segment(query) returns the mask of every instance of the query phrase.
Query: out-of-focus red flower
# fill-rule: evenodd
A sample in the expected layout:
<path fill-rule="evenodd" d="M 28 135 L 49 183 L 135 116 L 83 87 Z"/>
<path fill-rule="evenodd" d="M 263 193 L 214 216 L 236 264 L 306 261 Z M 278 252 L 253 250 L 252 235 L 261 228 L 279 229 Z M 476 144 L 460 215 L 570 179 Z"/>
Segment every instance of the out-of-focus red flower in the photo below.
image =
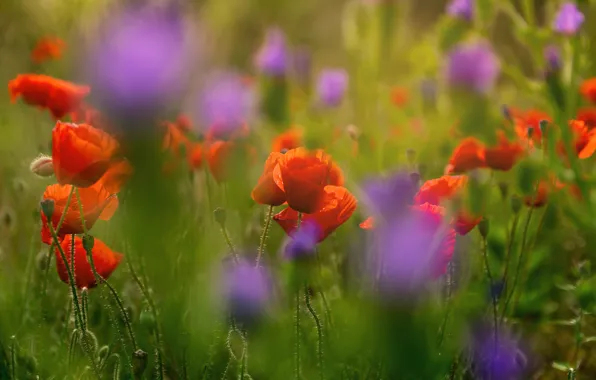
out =
<path fill-rule="evenodd" d="M 570 120 L 568 125 L 572 132 L 574 137 L 574 144 L 575 152 L 580 159 L 585 159 L 591 157 L 596 150 L 596 130 L 590 130 L 586 125 L 584 121 L 578 120 Z M 565 158 L 567 157 L 567 150 L 563 141 L 560 141 L 557 146 L 558 153 Z"/>
<path fill-rule="evenodd" d="M 484 145 L 478 140 L 472 137 L 468 137 L 461 142 L 455 149 L 450 159 L 447 171 L 447 174 L 454 173 L 460 173 L 480 168 L 486 167 L 484 152 Z"/>
<path fill-rule="evenodd" d="M 107 191 L 111 194 L 115 194 L 119 192 L 125 183 L 126 183 L 133 173 L 133 169 L 129 162 L 123 159 L 111 165 L 110 167 L 101 178 L 99 181 Z"/>
<path fill-rule="evenodd" d="M 541 207 L 545 205 L 548 199 L 549 191 L 549 186 L 548 182 L 544 181 L 539 183 L 537 190 L 535 194 L 530 196 L 526 196 L 524 199 L 524 203 L 529 207 Z"/>
<path fill-rule="evenodd" d="M 302 223 L 315 223 L 320 227 L 317 242 L 321 242 L 341 225 L 349 219 L 355 210 L 357 205 L 357 200 L 346 188 L 339 186 L 333 186 L 329 185 L 324 187 L 324 194 L 323 207 L 317 212 L 310 214 L 304 214 L 302 217 Z M 273 218 L 284 230 L 288 235 L 292 235 L 297 226 L 299 212 L 289 207 L 276 214 Z"/>
<path fill-rule="evenodd" d="M 584 97 L 587 100 L 592 103 L 596 103 L 596 76 L 595 78 L 591 78 L 586 80 L 582 83 L 580 88 L 580 92 Z"/>
<path fill-rule="evenodd" d="M 391 91 L 391 100 L 394 105 L 399 108 L 403 107 L 409 100 L 409 93 L 408 89 L 404 87 L 396 86 Z"/>
<path fill-rule="evenodd" d="M 525 150 L 518 142 L 510 142 L 503 131 L 499 130 L 498 133 L 498 144 L 493 147 L 486 147 L 484 151 L 484 157 L 486 165 L 490 168 L 494 170 L 508 171 L 514 166 L 523 155 Z"/>
<path fill-rule="evenodd" d="M 107 130 L 109 129 L 109 125 L 107 120 L 101 113 L 100 111 L 87 104 L 82 103 L 79 108 L 70 113 L 70 117 L 73 122 L 79 124 L 88 124 L 100 129 Z"/>
<path fill-rule="evenodd" d="M 64 41 L 58 38 L 54 37 L 44 37 L 39 40 L 34 48 L 31 53 L 31 58 L 33 62 L 38 64 L 48 60 L 55 59 L 59 59 L 62 55 L 64 48 L 65 50 L 66 45 Z"/>
<path fill-rule="evenodd" d="M 273 140 L 271 150 L 273 152 L 281 152 L 297 148 L 303 145 L 302 139 L 303 137 L 303 133 L 300 129 L 296 128 L 292 128 L 276 136 Z"/>
<path fill-rule="evenodd" d="M 182 130 L 174 123 L 166 122 L 162 124 L 166 127 L 163 143 L 163 148 L 168 151 L 171 152 L 173 157 L 179 158 L 181 157 L 181 153 L 183 150 L 185 156 L 189 154 L 191 147 L 191 142 Z"/>
<path fill-rule="evenodd" d="M 263 172 L 251 194 L 253 200 L 258 203 L 267 205 L 276 206 L 283 204 L 286 200 L 284 191 L 279 188 L 275 182 L 273 176 L 273 172 L 279 160 L 284 154 L 275 151 L 270 154 L 265 163 Z"/>
<path fill-rule="evenodd" d="M 468 176 L 462 175 L 454 176 L 446 175 L 435 179 L 427 180 L 421 187 L 415 197 L 415 202 L 419 204 L 428 203 L 438 205 L 445 199 L 449 199 L 462 189 L 464 188 L 468 180 Z"/>
<path fill-rule="evenodd" d="M 83 100 L 90 92 L 90 87 L 78 85 L 48 76 L 35 74 L 20 74 L 14 79 L 10 81 L 8 85 L 11 101 L 14 103 L 19 96 L 28 104 L 48 109 L 56 119 L 61 118 L 68 114 L 76 111 L 81 107 Z"/>
<path fill-rule="evenodd" d="M 202 144 L 198 143 L 193 143 L 188 157 L 188 161 L 189 165 L 191 168 L 196 170 L 201 168 L 202 167 L 203 157 L 203 149 Z"/>
<path fill-rule="evenodd" d="M 55 184 L 47 187 L 43 195 L 44 200 L 54 200 L 54 209 L 51 220 L 52 226 L 56 229 L 63 214 L 66 210 L 64 221 L 61 227 L 57 232 L 58 237 L 63 237 L 68 234 L 73 234 L 83 233 L 84 229 L 81 220 L 79 202 L 75 194 L 72 195 L 68 209 L 66 209 L 67 200 L 73 185 L 63 185 Z M 82 204 L 86 229 L 89 230 L 95 223 L 97 219 L 108 220 L 112 217 L 118 206 L 118 200 L 116 196 L 112 194 L 104 187 L 102 182 L 99 181 L 91 187 L 78 189 Z M 47 244 L 51 244 L 52 238 L 45 213 L 41 212 L 42 227 L 41 232 L 42 241 Z"/>
<path fill-rule="evenodd" d="M 72 235 L 66 235 L 64 239 L 60 244 L 65 255 L 68 267 L 72 268 L 72 254 L 74 248 L 74 279 L 77 288 L 92 288 L 96 286 L 97 282 L 90 264 L 81 238 L 77 236 L 73 240 Z M 100 276 L 105 279 L 109 278 L 122 260 L 123 254 L 113 251 L 99 239 L 95 238 L 93 248 L 91 252 L 95 269 Z M 69 284 L 68 271 L 60 253 L 59 249 L 55 246 L 54 251 L 56 257 L 57 271 L 60 278 L 64 283 Z"/>
<path fill-rule="evenodd" d="M 94 184 L 102 177 L 115 161 L 114 157 L 119 147 L 117 141 L 107 133 L 86 124 L 65 123 L 58 121 L 52 132 L 52 156 L 54 171 L 59 184 L 70 184 L 80 187 L 88 187 Z"/>
<path fill-rule="evenodd" d="M 176 120 L 175 124 L 181 131 L 186 132 L 190 132 L 192 129 L 192 123 L 189 117 L 185 114 L 180 114 Z"/>
<path fill-rule="evenodd" d="M 578 110 L 576 118 L 576 120 L 580 120 L 584 122 L 589 129 L 593 129 L 596 125 L 596 108 L 590 107 L 585 107 L 587 108 L 582 108 Z"/>
<path fill-rule="evenodd" d="M 326 185 L 342 186 L 344 181 L 341 169 L 332 161 L 331 157 L 322 150 L 318 150 L 311 152 L 304 148 L 296 148 L 288 151 L 279 159 L 273 173 L 274 180 L 278 187 L 284 191 L 287 201 L 290 207 L 299 212 L 310 214 L 318 211 L 323 207 L 326 196 L 324 189 Z"/>
<path fill-rule="evenodd" d="M 370 230 L 374 229 L 375 225 L 375 221 L 373 217 L 369 217 L 359 224 L 359 227 L 366 230 Z"/>
<path fill-rule="evenodd" d="M 455 219 L 454 226 L 456 232 L 460 235 L 464 236 L 476 227 L 481 221 L 483 217 L 477 217 L 470 215 L 467 211 L 462 211 L 457 214 Z"/>
<path fill-rule="evenodd" d="M 535 109 L 531 109 L 526 111 L 522 111 L 514 109 L 511 109 L 511 114 L 513 118 L 515 131 L 520 140 L 527 143 L 531 148 L 535 144 L 540 146 L 542 142 L 542 132 L 540 129 L 540 122 L 544 120 L 552 123 L 552 118 L 545 112 Z M 532 133 L 531 140 L 529 137 L 529 127 L 532 127 Z"/>

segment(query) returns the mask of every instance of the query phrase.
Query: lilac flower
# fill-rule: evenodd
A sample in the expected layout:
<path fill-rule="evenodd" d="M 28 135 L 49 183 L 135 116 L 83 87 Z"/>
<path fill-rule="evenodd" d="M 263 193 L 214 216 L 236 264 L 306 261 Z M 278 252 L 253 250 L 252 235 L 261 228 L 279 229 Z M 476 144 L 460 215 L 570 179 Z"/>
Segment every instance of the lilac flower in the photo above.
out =
<path fill-rule="evenodd" d="M 208 80 L 201 93 L 199 99 L 199 105 L 198 110 L 200 123 L 202 128 L 208 128 L 219 136 L 225 136 L 230 134 L 242 127 L 244 123 L 249 123 L 254 118 L 256 111 L 256 98 L 252 87 L 243 82 L 241 77 L 235 73 L 227 72 L 221 72 L 214 75 Z"/>
<path fill-rule="evenodd" d="M 267 75 L 274 76 L 281 76 L 285 75 L 288 67 L 288 52 L 285 35 L 281 29 L 277 28 L 270 28 L 267 32 L 263 43 L 255 58 L 255 64 L 259 71 Z"/>
<path fill-rule="evenodd" d="M 342 69 L 326 69 L 321 71 L 318 77 L 316 90 L 318 98 L 319 104 L 329 107 L 337 107 L 340 105 L 347 90 L 349 79 L 347 72 Z"/>
<path fill-rule="evenodd" d="M 320 226 L 314 222 L 310 223 L 305 222 L 291 235 L 285 249 L 285 257 L 293 260 L 307 258 L 314 255 L 317 242 L 321 232 Z"/>
<path fill-rule="evenodd" d="M 578 9 L 576 5 L 572 2 L 568 1 L 563 4 L 559 10 L 555 18 L 553 25 L 553 29 L 557 32 L 568 36 L 575 35 L 578 31 L 584 21 L 584 16 Z"/>
<path fill-rule="evenodd" d="M 465 44 L 456 46 L 449 54 L 447 58 L 446 75 L 449 86 L 466 88 L 479 93 L 487 93 L 493 88 L 500 71 L 500 65 L 497 57 L 490 46 L 485 43 L 477 43 L 473 44 Z"/>
<path fill-rule="evenodd" d="M 223 275 L 223 297 L 228 307 L 228 310 L 237 321 L 245 322 L 249 322 L 261 316 L 269 305 L 272 298 L 272 286 L 270 277 L 265 267 L 261 265 L 257 268 L 252 264 L 245 260 L 240 260 L 239 262 L 229 261 L 226 264 Z"/>
<path fill-rule="evenodd" d="M 385 220 L 391 220 L 403 213 L 412 202 L 417 189 L 416 185 L 409 174 L 405 172 L 398 172 L 386 177 L 379 177 L 370 179 L 365 182 L 362 187 L 363 193 L 363 202 L 370 213 L 376 216 L 379 216 Z"/>
<path fill-rule="evenodd" d="M 546 63 L 546 69 L 547 73 L 554 73 L 560 71 L 562 67 L 562 63 L 561 52 L 558 46 L 554 45 L 548 45 L 544 50 L 544 56 Z"/>
<path fill-rule="evenodd" d="M 181 16 L 176 10 L 160 10 L 145 8 L 131 8 L 127 12 L 114 16 L 105 28 L 106 32 L 101 39 L 94 47 L 88 63 L 89 76 L 94 91 L 108 107 L 120 109 L 152 109 L 179 92 L 183 85 L 187 52 L 185 48 L 185 31 Z"/>
<path fill-rule="evenodd" d="M 474 6 L 473 0 L 452 0 L 447 6 L 447 13 L 452 16 L 460 18 L 469 21 L 473 18 Z"/>
<path fill-rule="evenodd" d="M 495 340 L 494 330 L 486 325 L 475 329 L 470 347 L 472 354 L 475 372 L 477 379 L 512 380 L 525 378 L 524 373 L 526 368 L 527 360 L 525 355 L 521 349 L 519 343 L 511 336 L 509 332 L 502 329 Z"/>

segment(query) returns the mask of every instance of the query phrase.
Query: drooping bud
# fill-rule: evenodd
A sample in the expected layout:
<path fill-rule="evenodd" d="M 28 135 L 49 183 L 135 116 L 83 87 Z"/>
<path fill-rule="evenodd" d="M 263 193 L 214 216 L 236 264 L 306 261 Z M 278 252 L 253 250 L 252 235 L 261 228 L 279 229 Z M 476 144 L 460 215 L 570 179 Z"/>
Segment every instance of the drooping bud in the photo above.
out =
<path fill-rule="evenodd" d="M 54 171 L 52 157 L 41 155 L 32 161 L 30 165 L 30 171 L 40 177 L 49 177 L 54 175 Z"/>
<path fill-rule="evenodd" d="M 519 196 L 514 195 L 514 196 L 511 197 L 511 208 L 514 214 L 518 214 L 520 211 L 522 207 L 522 201 Z"/>
<path fill-rule="evenodd" d="M 226 222 L 226 217 L 227 215 L 226 210 L 220 207 L 219 207 L 214 210 L 214 218 L 217 223 L 223 226 Z"/>
<path fill-rule="evenodd" d="M 478 229 L 482 237 L 485 238 L 488 236 L 489 230 L 489 223 L 488 219 L 484 218 L 482 218 L 482 219 L 478 225 Z"/>
<path fill-rule="evenodd" d="M 506 199 L 508 195 L 509 191 L 509 186 L 507 182 L 504 182 L 502 181 L 498 183 L 499 190 L 501 195 L 503 199 Z"/>
<path fill-rule="evenodd" d="M 55 205 L 54 201 L 51 199 L 44 199 L 44 200 L 40 202 L 41 209 L 44 214 L 48 220 L 51 219 L 54 213 L 54 209 Z"/>
<path fill-rule="evenodd" d="M 82 240 L 83 246 L 83 247 L 88 254 L 92 252 L 94 245 L 94 237 L 90 235 L 85 235 Z"/>
<path fill-rule="evenodd" d="M 133 353 L 133 371 L 136 378 L 140 378 L 141 376 L 144 372 L 147 366 L 147 357 L 148 357 L 147 353 L 140 349 L 139 349 Z"/>

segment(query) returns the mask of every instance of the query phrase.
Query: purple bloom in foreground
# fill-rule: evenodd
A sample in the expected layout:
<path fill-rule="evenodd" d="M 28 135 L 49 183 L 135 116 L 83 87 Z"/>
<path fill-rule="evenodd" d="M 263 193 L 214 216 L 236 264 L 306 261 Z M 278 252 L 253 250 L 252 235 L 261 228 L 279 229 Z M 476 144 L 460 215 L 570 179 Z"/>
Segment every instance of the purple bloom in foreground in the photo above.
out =
<path fill-rule="evenodd" d="M 562 67 L 562 63 L 561 52 L 558 46 L 554 45 L 548 45 L 544 50 L 544 56 L 546 63 L 546 69 L 547 73 L 554 73 L 560 71 Z"/>
<path fill-rule="evenodd" d="M 272 297 L 272 288 L 270 278 L 266 268 L 261 265 L 258 268 L 253 264 L 245 260 L 241 260 L 237 263 L 230 259 L 225 265 L 223 276 L 223 284 L 224 298 L 228 306 L 228 310 L 235 319 L 242 322 L 250 322 L 264 313 L 270 302 Z"/>
<path fill-rule="evenodd" d="M 255 115 L 256 109 L 256 98 L 252 87 L 243 82 L 241 77 L 234 73 L 217 73 L 208 80 L 201 93 L 199 100 L 199 119 L 202 128 L 208 128 L 215 132 L 217 136 L 225 136 L 230 134 L 241 127 L 245 123 L 249 123 Z"/>
<path fill-rule="evenodd" d="M 321 71 L 318 77 L 316 89 L 319 104 L 329 107 L 337 107 L 341 104 L 348 87 L 349 78 L 347 72 L 342 69 L 326 69 Z"/>
<path fill-rule="evenodd" d="M 455 47 L 449 54 L 447 58 L 446 76 L 449 86 L 465 88 L 480 93 L 487 93 L 493 88 L 500 71 L 500 65 L 497 57 L 490 46 L 485 43 L 477 43 L 473 44 L 461 44 Z"/>
<path fill-rule="evenodd" d="M 184 27 L 181 16 L 176 10 L 162 10 L 143 8 L 133 8 L 122 14 L 114 16 L 109 22 L 101 39 L 94 47 L 91 55 L 88 68 L 93 91 L 99 94 L 108 106 L 127 109 L 154 108 L 174 95 L 182 88 L 186 55 L 184 36 Z"/>
<path fill-rule="evenodd" d="M 386 177 L 379 177 L 370 179 L 362 185 L 363 197 L 363 201 L 370 214 L 382 217 L 385 221 L 390 220 L 398 216 L 406 210 L 408 206 L 412 204 L 414 196 L 417 190 L 416 185 L 409 174 L 405 172 L 399 172 Z"/>
<path fill-rule="evenodd" d="M 527 359 L 520 347 L 518 342 L 512 337 L 508 331 L 501 329 L 496 339 L 494 333 L 492 326 L 484 326 L 475 330 L 470 348 L 472 354 L 475 374 L 477 379 L 509 380 L 513 380 L 525 378 L 524 374 L 527 364 Z"/>
<path fill-rule="evenodd" d="M 267 75 L 274 76 L 281 76 L 285 75 L 288 67 L 288 50 L 285 36 L 282 30 L 278 28 L 272 28 L 267 31 L 264 41 L 255 58 L 255 64 L 259 71 Z"/>
<path fill-rule="evenodd" d="M 565 2 L 561 7 L 558 12 L 556 16 L 553 24 L 553 28 L 556 32 L 564 34 L 570 36 L 576 34 L 582 25 L 584 21 L 584 16 L 573 2 Z"/>
<path fill-rule="evenodd" d="M 314 255 L 317 242 L 321 232 L 320 226 L 314 222 L 310 223 L 302 223 L 300 227 L 291 235 L 285 249 L 285 254 L 286 258 L 294 260 L 310 257 Z"/>
<path fill-rule="evenodd" d="M 469 21 L 473 18 L 474 6 L 473 0 L 452 0 L 447 6 L 447 13 L 452 16 L 461 18 Z"/>

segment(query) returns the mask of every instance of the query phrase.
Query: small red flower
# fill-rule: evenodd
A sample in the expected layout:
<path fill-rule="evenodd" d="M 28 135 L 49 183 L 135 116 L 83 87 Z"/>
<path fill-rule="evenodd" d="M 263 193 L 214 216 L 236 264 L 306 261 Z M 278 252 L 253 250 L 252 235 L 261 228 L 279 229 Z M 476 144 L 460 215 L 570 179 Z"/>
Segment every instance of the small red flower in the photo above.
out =
<path fill-rule="evenodd" d="M 271 152 L 281 152 L 297 148 L 303 145 L 302 142 L 303 132 L 296 128 L 292 128 L 283 133 L 279 135 L 273 140 L 272 145 Z"/>
<path fill-rule="evenodd" d="M 339 186 L 333 186 L 329 185 L 324 187 L 325 194 L 322 208 L 318 211 L 312 214 L 304 214 L 302 217 L 302 223 L 316 223 L 319 227 L 319 235 L 317 241 L 321 242 L 341 225 L 349 219 L 355 210 L 357 205 L 356 199 L 346 188 Z M 299 212 L 293 209 L 288 207 L 275 215 L 273 219 L 281 226 L 288 235 L 291 235 L 297 227 Z"/>
<path fill-rule="evenodd" d="M 409 93 L 407 89 L 407 88 L 396 86 L 391 91 L 391 100 L 394 105 L 399 108 L 403 107 L 408 101 L 409 99 Z"/>
<path fill-rule="evenodd" d="M 81 238 L 77 236 L 74 239 L 74 248 L 72 235 L 67 235 L 60 244 L 65 255 L 68 266 L 72 268 L 71 264 L 74 250 L 74 279 L 77 288 L 92 288 L 96 286 L 97 282 L 90 264 Z M 95 238 L 92 251 L 93 263 L 98 274 L 105 279 L 109 278 L 122 260 L 123 254 L 113 251 L 99 239 Z M 64 283 L 69 284 L 68 271 L 57 246 L 54 251 L 56 257 L 57 271 L 60 278 Z"/>
<path fill-rule="evenodd" d="M 370 230 L 374 229 L 375 225 L 375 221 L 373 217 L 369 217 L 359 224 L 359 227 L 366 230 Z"/>
<path fill-rule="evenodd" d="M 458 147 L 456 147 L 450 159 L 447 173 L 459 173 L 480 168 L 486 167 L 484 153 L 484 145 L 478 140 L 472 137 L 468 137 L 461 142 Z"/>
<path fill-rule="evenodd" d="M 586 107 L 588 108 L 583 108 L 579 109 L 577 113 L 576 120 L 580 120 L 584 122 L 586 126 L 590 129 L 593 129 L 596 125 L 596 108 L 590 107 Z"/>
<path fill-rule="evenodd" d="M 580 92 L 584 97 L 587 100 L 592 103 L 596 103 L 596 78 L 591 78 L 586 80 L 582 83 L 580 88 Z"/>
<path fill-rule="evenodd" d="M 273 172 L 279 160 L 284 154 L 275 151 L 270 154 L 265 163 L 263 172 L 251 194 L 252 199 L 259 204 L 264 204 L 274 206 L 282 205 L 286 200 L 285 194 L 276 184 L 273 177 Z"/>
<path fill-rule="evenodd" d="M 64 48 L 65 50 L 66 45 L 64 41 L 58 38 L 52 37 L 44 37 L 39 40 L 37 44 L 32 51 L 31 56 L 32 61 L 38 64 L 48 60 L 55 59 L 59 59 L 62 55 Z"/>
<path fill-rule="evenodd" d="M 458 234 L 463 236 L 467 234 L 471 231 L 482 221 L 482 217 L 477 217 L 470 215 L 468 212 L 462 211 L 457 214 L 455 221 L 455 227 L 454 225 L 455 230 Z"/>
<path fill-rule="evenodd" d="M 518 161 L 524 153 L 524 149 L 518 142 L 510 142 L 503 131 L 499 130 L 498 133 L 498 144 L 493 147 L 485 147 L 484 154 L 485 162 L 488 167 L 494 170 L 509 171 Z"/>
<path fill-rule="evenodd" d="M 90 92 L 90 87 L 77 85 L 72 83 L 44 75 L 32 74 L 20 74 L 14 79 L 10 81 L 8 86 L 11 99 L 14 103 L 19 96 L 28 104 L 48 109 L 56 119 L 61 118 L 68 114 L 76 111 L 81 107 L 83 100 Z"/>
<path fill-rule="evenodd" d="M 421 187 L 415 197 L 415 202 L 419 204 L 428 203 L 438 205 L 445 199 L 449 199 L 465 187 L 468 179 L 465 175 L 454 176 L 446 175 L 436 179 L 432 179 L 425 182 Z"/>
<path fill-rule="evenodd" d="M 542 132 L 540 129 L 540 122 L 544 120 L 552 123 L 552 118 L 546 113 L 540 110 L 532 109 L 526 111 L 522 111 L 511 109 L 512 116 L 514 120 L 514 125 L 515 131 L 520 140 L 527 143 L 530 147 L 536 145 L 540 146 L 542 142 Z M 530 140 L 529 136 L 529 128 L 532 127 L 532 135 Z"/>
<path fill-rule="evenodd" d="M 198 143 L 194 143 L 191 148 L 190 153 L 188 157 L 188 163 L 191 168 L 196 170 L 201 168 L 202 167 L 203 159 L 203 149 L 202 144 Z"/>

